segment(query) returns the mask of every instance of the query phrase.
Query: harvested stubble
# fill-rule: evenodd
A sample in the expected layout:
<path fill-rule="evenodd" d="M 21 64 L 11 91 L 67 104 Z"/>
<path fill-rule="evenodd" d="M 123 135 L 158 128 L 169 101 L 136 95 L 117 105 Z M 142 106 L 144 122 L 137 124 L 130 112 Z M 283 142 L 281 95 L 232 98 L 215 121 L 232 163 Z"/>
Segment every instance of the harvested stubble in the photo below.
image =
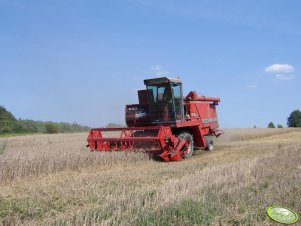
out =
<path fill-rule="evenodd" d="M 113 164 L 128 164 L 126 163 L 144 159 L 148 159 L 148 157 L 142 153 L 116 152 L 101 153 L 89 152 L 87 148 L 85 147 L 86 143 L 85 139 L 87 134 L 56 134 L 54 135 L 37 135 L 5 138 L 7 146 L 5 153 L 1 155 L 0 162 L 0 184 L 17 179 L 21 179 L 25 177 L 37 177 L 43 175 L 43 176 L 65 170 L 79 170 L 84 167 L 91 166 L 95 164 L 105 166 L 103 165 L 109 166 Z"/>
<path fill-rule="evenodd" d="M 266 133 L 260 132 L 260 138 L 256 138 L 256 131 L 252 130 L 239 134 L 230 130 L 232 136 L 245 137 L 239 141 L 223 142 L 212 152 L 197 151 L 193 158 L 180 162 L 166 163 L 151 161 L 143 155 L 135 159 L 135 155 L 124 155 L 104 153 L 92 153 L 93 159 L 86 163 L 78 160 L 82 154 L 86 157 L 91 154 L 84 153 L 84 134 L 11 138 L 22 140 L 19 146 L 20 150 L 25 149 L 23 157 L 30 162 L 36 160 L 30 154 L 36 157 L 41 155 L 43 151 L 39 149 L 27 150 L 26 144 L 35 147 L 33 139 L 52 144 L 53 154 L 48 156 L 51 157 L 61 153 L 64 159 L 70 155 L 73 160 L 69 160 L 70 165 L 80 162 L 78 168 L 73 168 L 65 163 L 57 170 L 44 172 L 39 175 L 30 174 L 30 178 L 26 175 L 9 178 L 0 190 L 0 218 L 3 224 L 18 224 L 35 225 L 48 224 L 81 225 L 85 224 L 118 225 L 251 225 L 267 225 L 272 224 L 265 214 L 265 209 L 272 204 L 279 204 L 289 206 L 301 214 L 301 134 L 301 130 L 272 131 L 268 129 Z M 4 156 L 6 159 L 15 157 L 10 151 L 15 150 L 10 144 Z M 71 156 L 78 152 L 77 159 Z M 70 142 L 69 146 L 65 143 L 66 139 Z M 52 164 L 50 159 L 45 165 Z M 59 156 L 54 162 L 59 162 Z"/>

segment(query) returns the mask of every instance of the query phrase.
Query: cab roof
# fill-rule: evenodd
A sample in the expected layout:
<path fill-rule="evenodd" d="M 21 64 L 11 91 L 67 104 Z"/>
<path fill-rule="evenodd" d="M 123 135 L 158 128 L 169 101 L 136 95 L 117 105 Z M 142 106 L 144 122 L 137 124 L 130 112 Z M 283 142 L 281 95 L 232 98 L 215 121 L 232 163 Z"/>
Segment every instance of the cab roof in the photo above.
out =
<path fill-rule="evenodd" d="M 159 77 L 161 78 L 156 78 L 148 79 L 144 80 L 144 84 L 147 85 L 154 85 L 168 83 L 182 83 L 180 78 L 178 77 L 179 78 L 165 77 Z"/>

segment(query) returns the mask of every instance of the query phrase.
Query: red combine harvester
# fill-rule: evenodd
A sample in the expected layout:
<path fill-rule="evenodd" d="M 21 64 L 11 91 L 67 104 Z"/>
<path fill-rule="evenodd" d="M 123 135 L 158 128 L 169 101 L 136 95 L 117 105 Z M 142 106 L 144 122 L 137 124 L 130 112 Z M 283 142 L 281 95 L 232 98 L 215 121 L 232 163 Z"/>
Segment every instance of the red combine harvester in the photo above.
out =
<path fill-rule="evenodd" d="M 218 121 L 217 117 L 216 106 L 220 102 L 219 98 L 200 96 L 193 90 L 185 97 L 183 97 L 182 88 L 182 81 L 178 78 L 171 78 L 164 77 L 144 80 L 146 86 L 146 90 L 138 90 L 139 104 L 126 105 L 125 112 L 126 128 L 94 128 L 90 130 L 87 140 L 91 151 L 135 151 L 139 150 L 150 154 L 154 156 L 158 156 L 165 161 L 178 161 L 182 159 L 191 157 L 195 146 L 204 148 L 207 150 L 213 150 L 213 136 L 217 137 L 223 133 L 218 127 Z"/>

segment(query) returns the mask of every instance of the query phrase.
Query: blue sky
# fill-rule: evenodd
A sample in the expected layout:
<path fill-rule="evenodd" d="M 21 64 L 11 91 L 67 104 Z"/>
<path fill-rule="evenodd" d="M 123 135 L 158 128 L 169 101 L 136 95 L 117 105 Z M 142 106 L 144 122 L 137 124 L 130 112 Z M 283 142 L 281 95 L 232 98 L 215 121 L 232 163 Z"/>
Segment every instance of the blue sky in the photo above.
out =
<path fill-rule="evenodd" d="M 124 105 L 128 103 L 138 103 L 136 90 L 143 87 L 143 79 L 161 76 L 180 76 L 183 82 L 185 95 L 192 89 L 203 95 L 220 97 L 222 101 L 218 107 L 220 127 L 266 127 L 270 121 L 285 125 L 288 116 L 294 109 L 301 109 L 301 60 L 301 2 L 297 0 L 283 1 L 277 0 L 227 1 L 131 0 L 113 1 L 71 0 L 0 0 L 0 105 L 4 106 L 18 118 L 27 119 L 75 122 L 91 126 L 104 126 L 110 122 L 124 123 Z"/>

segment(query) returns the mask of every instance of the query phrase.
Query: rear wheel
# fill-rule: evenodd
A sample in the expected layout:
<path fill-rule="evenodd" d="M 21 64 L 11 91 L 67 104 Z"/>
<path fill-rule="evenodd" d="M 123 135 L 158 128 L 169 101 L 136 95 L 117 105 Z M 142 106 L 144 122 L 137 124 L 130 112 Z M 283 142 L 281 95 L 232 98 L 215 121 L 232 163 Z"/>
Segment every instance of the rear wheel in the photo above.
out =
<path fill-rule="evenodd" d="M 185 160 L 185 158 L 189 158 L 193 155 L 194 145 L 193 136 L 188 132 L 182 132 L 176 137 L 179 137 L 182 141 L 183 139 L 187 141 L 186 145 L 184 145 L 181 151 L 182 156 Z"/>
<path fill-rule="evenodd" d="M 204 148 L 208 151 L 212 151 L 214 147 L 214 143 L 213 138 L 212 136 L 209 136 L 205 137 L 206 142 L 206 146 L 208 147 Z"/>

